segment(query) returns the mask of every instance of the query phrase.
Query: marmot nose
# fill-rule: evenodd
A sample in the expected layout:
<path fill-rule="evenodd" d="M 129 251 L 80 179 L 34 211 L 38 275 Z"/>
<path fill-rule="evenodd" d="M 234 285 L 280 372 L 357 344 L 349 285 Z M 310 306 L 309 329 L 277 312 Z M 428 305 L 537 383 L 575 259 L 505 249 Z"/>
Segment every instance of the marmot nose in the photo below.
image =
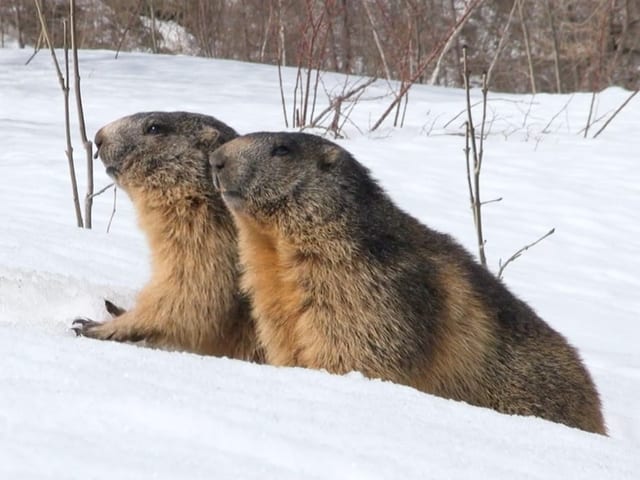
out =
<path fill-rule="evenodd" d="M 96 134 L 94 140 L 94 142 L 96 146 L 96 151 L 93 157 L 97 159 L 99 155 L 100 149 L 104 141 L 104 135 L 102 127 Z"/>
<path fill-rule="evenodd" d="M 104 140 L 104 135 L 102 127 L 96 134 L 94 140 L 94 142 L 97 148 L 99 149 L 102 144 Z"/>

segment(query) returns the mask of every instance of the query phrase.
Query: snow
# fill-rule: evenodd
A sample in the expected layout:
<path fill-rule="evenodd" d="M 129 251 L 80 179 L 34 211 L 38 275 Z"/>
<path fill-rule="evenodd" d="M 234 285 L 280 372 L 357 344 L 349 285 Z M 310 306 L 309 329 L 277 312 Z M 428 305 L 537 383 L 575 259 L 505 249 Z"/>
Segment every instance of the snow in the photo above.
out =
<path fill-rule="evenodd" d="M 166 52 L 189 54 L 197 54 L 196 40 L 194 36 L 189 33 L 186 29 L 174 21 L 167 21 L 155 19 L 155 21 L 148 17 L 140 16 L 141 23 L 150 31 L 155 28 L 160 37 L 158 41 L 158 47 Z"/>
<path fill-rule="evenodd" d="M 130 202 L 120 191 L 110 233 L 105 232 L 114 203 L 111 191 L 95 199 L 93 231 L 75 228 L 65 154 L 62 96 L 47 52 L 40 52 L 27 67 L 23 64 L 31 52 L 0 48 L 0 454 L 0 478 L 213 478 L 427 478 L 636 479 L 640 470 L 640 322 L 640 242 L 640 169 L 636 163 L 640 149 L 640 107 L 635 98 L 597 139 L 582 139 L 591 94 L 526 96 L 491 93 L 482 181 L 483 199 L 504 198 L 484 208 L 489 266 L 497 272 L 498 262 L 555 226 L 557 232 L 524 254 L 505 270 L 505 283 L 578 348 L 601 391 L 609 439 L 534 418 L 509 416 L 353 374 L 340 377 L 317 371 L 255 365 L 233 360 L 159 351 L 75 337 L 69 329 L 72 318 L 81 315 L 103 320 L 103 297 L 129 307 L 149 275 L 148 250 Z M 391 128 L 388 121 L 376 132 L 366 133 L 389 103 L 387 83 L 378 82 L 356 106 L 340 143 L 369 167 L 399 205 L 434 228 L 451 233 L 474 253 L 474 234 L 465 177 L 463 123 L 464 91 L 418 86 L 412 89 L 404 128 Z M 214 115 L 242 132 L 284 129 L 276 69 L 270 66 L 176 56 L 120 53 L 118 61 L 107 51 L 83 51 L 80 55 L 85 112 L 90 136 L 102 125 L 121 116 L 143 110 L 192 110 Z M 599 94 L 597 118 L 619 106 L 629 93 L 613 87 Z M 74 143 L 81 194 L 86 180 L 74 116 Z M 290 110 L 296 70 L 283 69 L 288 106 Z M 325 74 L 323 80 L 329 90 L 340 91 L 344 76 Z M 96 187 L 107 185 L 110 180 L 96 163 Z M 604 119 L 590 129 L 590 138 Z"/>

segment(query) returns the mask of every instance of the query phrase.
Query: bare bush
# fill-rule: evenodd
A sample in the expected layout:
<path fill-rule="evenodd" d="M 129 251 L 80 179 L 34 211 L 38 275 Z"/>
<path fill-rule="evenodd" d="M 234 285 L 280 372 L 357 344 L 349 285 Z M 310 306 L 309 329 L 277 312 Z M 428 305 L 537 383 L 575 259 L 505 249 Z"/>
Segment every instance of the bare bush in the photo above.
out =
<path fill-rule="evenodd" d="M 104 48 L 155 52 L 199 54 L 203 56 L 278 64 L 297 67 L 299 63 L 298 48 L 309 43 L 309 11 L 322 12 L 322 41 L 316 43 L 314 68 L 400 81 L 397 95 L 411 78 L 418 83 L 434 82 L 442 85 L 463 86 L 460 64 L 462 44 L 474 45 L 468 60 L 473 71 L 488 71 L 493 62 L 491 86 L 493 90 L 514 92 L 599 91 L 609 85 L 618 85 L 633 90 L 640 88 L 640 2 L 627 0 L 364 0 L 96 0 L 84 0 L 77 5 L 77 39 L 79 48 Z M 40 29 L 32 0 L 7 0 L 0 3 L 0 33 L 11 30 L 21 46 L 37 45 Z M 62 20 L 66 15 L 65 2 L 50 0 L 42 3 L 53 46 L 62 47 Z M 451 30 L 475 3 L 477 7 L 456 35 L 450 36 Z M 394 107 L 394 123 L 399 124 L 406 101 L 405 96 Z M 182 30 L 181 40 L 172 42 L 166 37 L 169 27 Z M 440 57 L 418 72 L 435 49 Z M 437 48 L 444 37 L 452 41 L 444 48 Z M 508 41 L 499 42 L 508 35 Z"/>

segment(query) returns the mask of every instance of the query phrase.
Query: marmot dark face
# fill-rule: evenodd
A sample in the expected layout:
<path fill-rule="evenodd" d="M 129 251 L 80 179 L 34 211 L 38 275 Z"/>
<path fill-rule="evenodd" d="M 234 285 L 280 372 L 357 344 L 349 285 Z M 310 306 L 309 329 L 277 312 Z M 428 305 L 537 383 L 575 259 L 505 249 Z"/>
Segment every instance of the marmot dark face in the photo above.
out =
<path fill-rule="evenodd" d="M 311 134 L 282 132 L 276 133 L 260 132 L 243 136 L 228 143 L 214 152 L 211 157 L 215 185 L 220 190 L 227 205 L 236 214 L 244 213 L 259 221 L 272 222 L 277 218 L 275 223 L 286 229 L 302 230 L 323 224 L 338 217 L 352 215 L 353 205 L 357 205 L 359 197 L 371 199 L 371 194 L 379 187 L 369 179 L 368 170 L 353 159 L 349 153 L 334 143 Z M 345 202 L 344 196 L 351 197 Z"/>
<path fill-rule="evenodd" d="M 94 137 L 97 148 L 96 157 L 99 155 L 105 166 L 108 173 L 122 189 L 130 193 L 131 189 L 156 190 L 183 189 L 185 195 L 210 189 L 211 182 L 209 170 L 208 153 L 227 141 L 237 137 L 237 133 L 225 124 L 210 116 L 185 112 L 143 112 L 119 119 L 101 128 Z"/>

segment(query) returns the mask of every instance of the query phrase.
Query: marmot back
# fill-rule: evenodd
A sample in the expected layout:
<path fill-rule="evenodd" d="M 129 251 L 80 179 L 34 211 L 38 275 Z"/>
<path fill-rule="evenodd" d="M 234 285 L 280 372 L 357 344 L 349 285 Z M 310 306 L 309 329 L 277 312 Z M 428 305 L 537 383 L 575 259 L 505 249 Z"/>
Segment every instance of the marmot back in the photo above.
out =
<path fill-rule="evenodd" d="M 593 382 L 575 350 L 479 263 L 449 236 L 431 230 L 397 207 L 370 176 L 369 171 L 342 148 L 317 136 L 298 133 L 257 133 L 237 138 L 218 149 L 212 157 L 215 181 L 238 226 L 240 255 L 244 270 L 242 284 L 252 298 L 258 333 L 269 363 L 323 369 L 336 373 L 357 370 L 368 376 L 409 385 L 426 392 L 513 414 L 534 415 L 592 432 L 606 433 L 599 397 Z"/>
<path fill-rule="evenodd" d="M 231 127 L 210 116 L 184 112 L 144 112 L 121 118 L 101 128 L 96 135 L 95 142 L 107 172 L 130 197 L 136 209 L 140 226 L 147 235 L 152 257 L 152 278 L 140 293 L 132 310 L 124 312 L 108 303 L 106 308 L 117 317 L 104 323 L 77 318 L 73 326 L 77 333 L 94 338 L 121 341 L 144 341 L 150 346 L 259 361 L 263 356 L 258 346 L 248 300 L 239 290 L 239 279 L 236 231 L 230 214 L 212 185 L 208 157 L 211 151 L 238 135 Z"/>

